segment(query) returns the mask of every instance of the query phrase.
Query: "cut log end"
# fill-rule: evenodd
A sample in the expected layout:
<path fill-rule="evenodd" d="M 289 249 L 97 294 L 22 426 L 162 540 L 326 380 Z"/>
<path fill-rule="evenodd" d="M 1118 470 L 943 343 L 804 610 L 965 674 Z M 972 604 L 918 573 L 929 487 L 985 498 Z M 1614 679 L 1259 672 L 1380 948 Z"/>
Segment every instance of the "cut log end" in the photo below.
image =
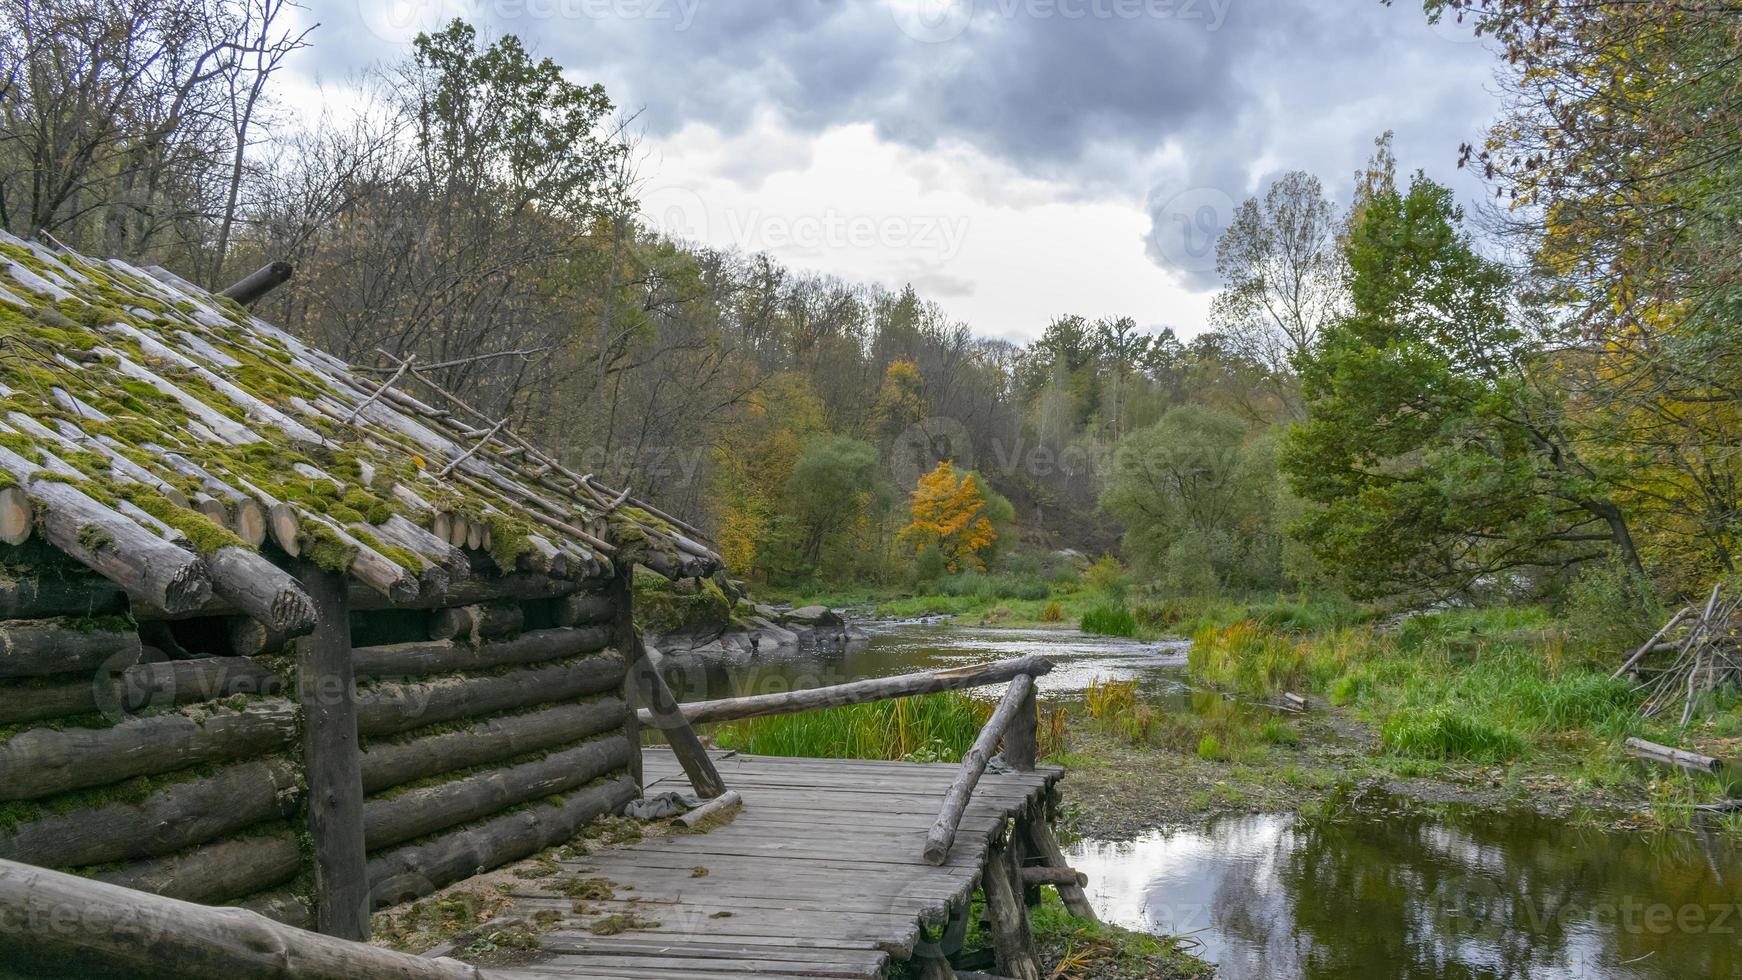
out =
<path fill-rule="evenodd" d="M 0 491 L 0 540 L 7 544 L 16 545 L 24 543 L 33 533 L 33 509 L 28 497 L 21 487 L 9 486 Z"/>
<path fill-rule="evenodd" d="M 212 597 L 212 583 L 205 561 L 190 555 L 189 560 L 167 577 L 162 601 L 156 604 L 164 611 L 172 614 L 193 610 L 205 605 Z"/>
<path fill-rule="evenodd" d="M 295 508 L 291 504 L 279 503 L 271 507 L 267 516 L 267 523 L 272 538 L 285 553 L 292 557 L 300 556 L 302 548 L 299 538 L 300 530 L 300 519 Z"/>
<path fill-rule="evenodd" d="M 269 523 L 269 516 L 265 508 L 252 499 L 243 499 L 236 507 L 232 529 L 235 534 L 252 547 L 259 548 L 267 538 Z"/>

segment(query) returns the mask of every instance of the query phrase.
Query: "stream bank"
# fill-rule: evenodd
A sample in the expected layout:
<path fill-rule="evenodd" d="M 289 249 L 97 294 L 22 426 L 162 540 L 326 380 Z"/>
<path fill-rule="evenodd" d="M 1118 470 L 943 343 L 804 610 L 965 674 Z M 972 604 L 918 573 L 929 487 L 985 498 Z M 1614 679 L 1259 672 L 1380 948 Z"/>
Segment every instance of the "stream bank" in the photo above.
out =
<path fill-rule="evenodd" d="M 715 698 L 1042 654 L 1058 664 L 1040 683 L 1047 760 L 1066 766 L 1065 822 L 1104 919 L 1145 932 L 1191 936 L 1226 977 L 1313 976 L 1514 976 L 1656 978 L 1738 975 L 1737 934 L 1721 932 L 1742 861 L 1733 836 L 1709 825 L 1693 832 L 1656 833 L 1651 809 L 1641 796 L 1580 775 L 1584 742 L 1548 743 L 1505 765 L 1399 758 L 1352 712 L 1315 697 L 1304 715 L 1199 687 L 1187 666 L 1188 643 L 1093 637 L 1071 629 L 867 623 L 868 641 L 736 663 L 702 660 L 666 669 L 682 699 Z M 1610 908 L 1668 910 L 1699 927 L 1653 936 L 1645 924 L 1607 914 Z"/>

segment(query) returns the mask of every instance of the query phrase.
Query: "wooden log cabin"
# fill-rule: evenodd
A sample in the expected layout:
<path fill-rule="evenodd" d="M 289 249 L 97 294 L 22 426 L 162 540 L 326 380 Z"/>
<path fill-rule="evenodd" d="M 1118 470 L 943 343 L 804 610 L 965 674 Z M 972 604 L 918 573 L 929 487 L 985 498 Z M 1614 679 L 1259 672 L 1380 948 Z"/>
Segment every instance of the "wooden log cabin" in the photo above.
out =
<path fill-rule="evenodd" d="M 636 566 L 676 579 L 720 575 L 722 564 L 693 526 L 563 463 L 442 388 L 440 372 L 407 359 L 359 370 L 166 271 L 95 259 L 0 233 L 0 933 L 0 975 L 84 975 L 65 964 L 130 976 L 481 976 L 471 967 L 367 947 L 370 913 L 557 846 L 656 785 L 679 780 L 706 798 L 727 792 L 720 768 L 743 772 L 745 810 L 780 823 L 779 800 L 808 807 L 815 792 L 872 792 L 881 781 L 912 811 L 893 888 L 928 898 L 894 917 L 913 921 L 823 960 L 826 975 L 876 975 L 891 953 L 911 955 L 928 909 L 959 925 L 974 886 L 999 905 L 1001 931 L 1021 937 L 1008 897 L 1050 880 L 1084 913 L 1087 905 L 1040 813 L 1058 774 L 1035 769 L 1033 680 L 1045 662 L 866 685 L 696 708 L 709 720 L 1012 680 L 1010 691 L 961 771 L 795 770 L 706 752 L 635 634 L 629 599 Z M 649 954 L 640 947 L 570 949 L 562 976 L 742 975 L 743 955 L 699 951 L 765 947 L 770 938 L 699 930 L 697 951 L 678 973 L 586 965 Z M 983 801 L 973 795 L 999 740 L 1024 775 Z M 41 925 L 68 905 L 140 928 L 70 932 Z M 803 869 L 802 893 L 836 894 L 812 873 L 853 879 L 875 872 L 824 862 Z M 622 858 L 664 880 L 672 854 Z M 644 754 L 641 725 L 658 725 L 671 748 Z M 1029 976 L 1010 940 L 999 946 L 1012 974 Z M 816 937 L 793 936 L 799 960 L 816 953 Z M 272 266 L 246 281 L 283 282 L 286 271 Z M 972 846 L 951 851 L 959 828 L 972 826 Z M 753 904 L 754 892 L 737 886 L 731 901 Z M 926 975 L 950 975 L 942 959 Z"/>

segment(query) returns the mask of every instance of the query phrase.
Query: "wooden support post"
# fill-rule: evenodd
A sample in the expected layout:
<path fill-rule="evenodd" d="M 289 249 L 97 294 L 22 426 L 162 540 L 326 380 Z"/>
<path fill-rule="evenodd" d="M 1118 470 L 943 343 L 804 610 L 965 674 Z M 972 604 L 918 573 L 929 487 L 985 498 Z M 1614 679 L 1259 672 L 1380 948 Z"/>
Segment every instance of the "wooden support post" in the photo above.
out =
<path fill-rule="evenodd" d="M 1005 762 L 1019 771 L 1034 771 L 1038 756 L 1038 707 L 1035 689 L 1031 682 L 1003 738 L 1002 753 Z"/>
<path fill-rule="evenodd" d="M 313 632 L 298 641 L 298 697 L 303 712 L 304 758 L 308 788 L 308 829 L 313 842 L 314 870 L 313 882 L 317 930 L 328 935 L 360 941 L 369 938 L 369 895 L 363 825 L 361 769 L 346 580 L 307 561 L 300 561 L 297 575 L 316 606 L 317 624 Z"/>
<path fill-rule="evenodd" d="M 1069 870 L 1069 866 L 1046 815 L 1047 808 L 1043 806 L 1035 817 L 1022 822 L 1028 845 L 1032 852 L 1040 857 L 1046 868 Z M 1098 922 L 1096 914 L 1081 884 L 1071 883 L 1054 883 L 1061 898 L 1071 916 Z"/>
<path fill-rule="evenodd" d="M 1011 849 L 1001 840 L 995 840 L 989 852 L 983 875 L 982 886 L 994 941 L 995 965 L 1001 975 L 1019 980 L 1039 980 L 1040 972 L 1034 957 L 1032 936 L 1029 926 L 1026 909 L 1019 897 L 1019 883 Z"/>
<path fill-rule="evenodd" d="M 630 585 L 631 568 L 625 567 L 618 572 L 613 588 L 617 598 L 616 629 L 619 643 L 629 661 L 629 676 L 632 684 L 637 685 L 651 715 L 651 726 L 662 731 L 697 794 L 708 799 L 722 795 L 727 788 L 690 723 L 684 716 L 675 697 L 649 656 L 639 633 L 634 627 Z M 634 767 L 639 772 L 639 759 Z"/>

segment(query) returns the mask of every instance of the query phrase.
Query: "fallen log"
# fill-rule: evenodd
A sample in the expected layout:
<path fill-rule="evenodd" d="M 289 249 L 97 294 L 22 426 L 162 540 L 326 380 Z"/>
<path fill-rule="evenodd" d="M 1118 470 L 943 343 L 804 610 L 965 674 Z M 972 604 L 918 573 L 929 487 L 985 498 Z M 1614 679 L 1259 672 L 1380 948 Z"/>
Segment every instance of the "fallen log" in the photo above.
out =
<path fill-rule="evenodd" d="M 529 713 L 493 718 L 461 729 L 402 742 L 382 741 L 365 745 L 362 755 L 362 780 L 365 793 L 372 793 L 444 773 L 492 763 L 571 742 L 623 727 L 627 708 L 617 697 L 603 697 L 587 702 L 561 705 Z"/>
<path fill-rule="evenodd" d="M 211 583 L 204 560 L 168 542 L 68 483 L 40 477 L 43 468 L 6 449 L 0 447 L 0 468 L 18 482 L 37 509 L 39 526 L 45 539 L 59 550 L 117 584 L 135 597 L 172 613 L 198 607 L 211 596 Z"/>
<path fill-rule="evenodd" d="M 449 959 L 429 959 L 291 928 L 244 909 L 209 907 L 8 861 L 0 863 L 0 912 L 7 924 L 7 954 L 29 970 L 44 966 L 61 975 L 173 976 L 187 980 L 236 980 L 241 977 L 273 977 L 285 980 L 484 980 L 478 969 Z M 66 928 L 70 911 L 78 928 Z"/>
<path fill-rule="evenodd" d="M 1283 703 L 1291 710 L 1298 712 L 1304 712 L 1308 710 L 1309 704 L 1308 699 L 1300 695 L 1289 692 L 1283 692 L 1282 697 Z"/>
<path fill-rule="evenodd" d="M 88 673 L 104 668 L 116 674 L 139 661 L 142 642 L 133 630 L 80 629 L 74 622 L 39 620 L 0 622 L 0 678 L 31 677 L 74 672 Z"/>
<path fill-rule="evenodd" d="M 210 776 L 164 786 L 141 802 L 49 813 L 0 833 L 0 858 L 48 866 L 69 867 L 157 857 L 210 841 L 270 818 L 291 816 L 300 796 L 297 772 L 283 760 L 268 760 L 229 766 Z M 276 882 L 269 883 L 220 897 L 234 897 Z"/>
<path fill-rule="evenodd" d="M 363 812 L 366 845 L 373 851 L 488 816 L 512 806 L 571 791 L 628 764 L 631 747 L 623 738 L 604 738 L 514 766 L 492 770 L 366 802 Z"/>
<path fill-rule="evenodd" d="M 821 688 L 681 704 L 682 716 L 693 724 L 808 711 L 817 709 L 991 685 L 1012 680 L 1021 675 L 1042 676 L 1052 669 L 1051 662 L 1040 656 L 1029 656 L 990 664 L 869 679 Z M 640 709 L 641 724 L 653 724 L 653 718 L 648 709 Z"/>
<path fill-rule="evenodd" d="M 398 678 L 471 670 L 484 670 L 513 665 L 527 665 L 592 653 L 604 649 L 609 638 L 609 631 L 600 627 L 574 629 L 559 628 L 533 631 L 508 640 L 473 645 L 446 639 L 356 648 L 353 653 L 357 677 Z"/>
<path fill-rule="evenodd" d="M 262 699 L 239 710 L 221 709 L 202 711 L 198 718 L 176 713 L 127 720 L 106 729 L 28 730 L 0 743 L 0 800 L 33 799 L 80 788 L 104 785 L 136 776 L 161 773 L 203 763 L 237 760 L 278 751 L 296 733 L 296 711 L 291 702 L 281 699 Z"/>
<path fill-rule="evenodd" d="M 1023 705 L 1029 703 L 1034 689 L 1034 677 L 1024 672 L 1012 680 L 1004 696 L 972 746 L 964 756 L 959 772 L 946 795 L 938 817 L 927 836 L 922 854 L 927 863 L 940 867 L 947 860 L 968 802 L 998 743 Z"/>
<path fill-rule="evenodd" d="M 610 651 L 576 661 L 535 668 L 519 669 L 488 677 L 457 677 L 428 682 L 383 682 L 359 692 L 357 730 L 360 735 L 374 736 L 389 735 L 434 724 L 619 690 L 623 682 L 625 667 L 622 656 Z"/>
<path fill-rule="evenodd" d="M 708 820 L 726 815 L 742 808 L 744 799 L 737 790 L 728 790 L 699 806 L 682 814 L 677 818 L 677 822 L 688 828 L 694 828 Z"/>
<path fill-rule="evenodd" d="M 421 897 L 462 878 L 501 866 L 567 840 L 598 817 L 617 812 L 640 793 L 633 779 L 622 777 L 580 790 L 558 803 L 541 804 L 498 816 L 478 825 L 451 832 L 424 843 L 406 845 L 371 858 L 368 871 L 373 907 L 377 909 Z"/>
<path fill-rule="evenodd" d="M 1651 742 L 1635 737 L 1629 737 L 1624 744 L 1629 755 L 1691 770 L 1710 773 L 1721 771 L 1726 764 L 1719 759 Z"/>

